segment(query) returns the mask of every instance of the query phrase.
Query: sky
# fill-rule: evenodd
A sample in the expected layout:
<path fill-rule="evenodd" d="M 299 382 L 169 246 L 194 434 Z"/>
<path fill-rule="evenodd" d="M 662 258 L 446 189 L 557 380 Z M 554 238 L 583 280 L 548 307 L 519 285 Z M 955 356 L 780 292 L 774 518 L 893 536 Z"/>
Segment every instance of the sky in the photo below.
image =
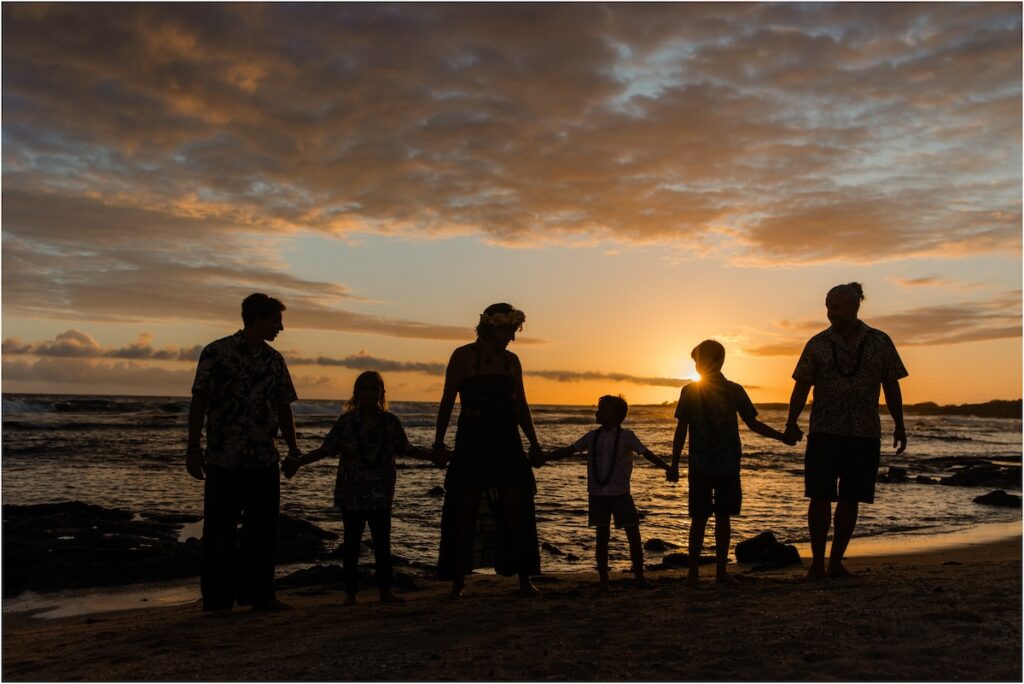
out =
<path fill-rule="evenodd" d="M 861 319 L 891 335 L 911 375 L 902 384 L 906 402 L 960 403 L 1021 397 L 1022 12 L 1020 3 L 738 4 L 176 4 L 3 4 L 2 9 L 2 391 L 187 396 L 201 347 L 240 328 L 240 301 L 254 291 L 285 301 L 284 330 L 273 345 L 286 356 L 301 399 L 345 399 L 359 371 L 380 369 L 392 400 L 438 400 L 450 351 L 471 340 L 480 311 L 493 302 L 509 302 L 526 312 L 526 325 L 511 348 L 522 360 L 531 404 L 593 404 L 602 393 L 623 394 L 632 404 L 669 402 L 695 373 L 689 350 L 709 337 L 727 346 L 725 372 L 759 402 L 787 401 L 795 362 L 807 338 L 828 326 L 823 301 L 830 286 L 855 280 L 865 284 Z"/>

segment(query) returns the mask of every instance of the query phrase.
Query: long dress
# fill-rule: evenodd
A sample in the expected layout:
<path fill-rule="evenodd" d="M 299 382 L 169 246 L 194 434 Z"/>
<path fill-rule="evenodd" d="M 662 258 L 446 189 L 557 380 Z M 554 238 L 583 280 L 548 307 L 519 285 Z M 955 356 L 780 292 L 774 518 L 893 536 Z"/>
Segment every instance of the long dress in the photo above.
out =
<path fill-rule="evenodd" d="M 462 574 L 467 574 L 475 567 L 493 566 L 497 573 L 508 576 L 519 574 L 539 575 L 540 562 L 534 500 L 536 484 L 529 461 L 523 450 L 519 434 L 513 378 L 510 373 L 479 374 L 479 351 L 476 357 L 477 374 L 463 379 L 459 389 L 461 403 L 453 453 L 445 479 L 445 495 L 442 513 L 438 577 L 443 580 L 453 579 L 455 574 L 463 491 L 469 489 L 481 492 L 472 553 L 467 553 Z M 500 510 L 500 491 L 514 488 L 520 493 L 518 534 L 512 539 Z"/>

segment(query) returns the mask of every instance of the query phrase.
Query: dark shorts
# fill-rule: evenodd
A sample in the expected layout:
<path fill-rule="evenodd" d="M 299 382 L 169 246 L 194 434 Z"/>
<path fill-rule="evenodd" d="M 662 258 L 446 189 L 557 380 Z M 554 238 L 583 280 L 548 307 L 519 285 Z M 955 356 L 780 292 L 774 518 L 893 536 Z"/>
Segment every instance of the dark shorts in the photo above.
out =
<path fill-rule="evenodd" d="M 631 495 L 627 494 L 604 496 L 589 496 L 589 526 L 600 527 L 608 527 L 613 516 L 616 528 L 620 529 L 639 526 L 639 516 Z"/>
<path fill-rule="evenodd" d="M 880 439 L 813 433 L 808 436 L 805 458 L 805 497 L 833 500 L 843 499 L 869 503 L 874 501 L 875 483 L 880 463 Z"/>
<path fill-rule="evenodd" d="M 742 496 L 739 472 L 733 475 L 722 476 L 708 475 L 691 469 L 688 474 L 688 505 L 690 517 L 694 518 L 698 517 L 705 518 L 709 517 L 713 514 L 739 515 L 741 510 Z"/>

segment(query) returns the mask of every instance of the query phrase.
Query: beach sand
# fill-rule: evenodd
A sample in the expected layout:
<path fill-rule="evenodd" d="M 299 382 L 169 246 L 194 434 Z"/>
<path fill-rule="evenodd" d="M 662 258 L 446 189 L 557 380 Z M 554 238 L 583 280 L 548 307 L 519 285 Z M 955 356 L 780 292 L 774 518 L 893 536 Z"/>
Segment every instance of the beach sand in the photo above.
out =
<path fill-rule="evenodd" d="M 342 594 L 335 590 L 300 589 L 279 593 L 294 610 L 262 614 L 239 609 L 224 615 L 203 615 L 195 604 L 44 620 L 21 614 L 4 615 L 2 672 L 4 680 L 278 680 L 355 681 L 378 680 L 987 680 L 1020 681 L 1022 676 L 1021 606 L 1022 598 L 1021 538 L 914 553 L 852 557 L 848 562 L 853 578 L 807 583 L 801 567 L 754 573 L 732 566 L 738 585 L 728 588 L 712 583 L 705 565 L 702 586 L 686 588 L 681 570 L 651 571 L 655 591 L 635 589 L 626 575 L 613 575 L 612 591 L 598 596 L 591 573 L 541 576 L 541 596 L 526 598 L 516 595 L 514 579 L 474 575 L 461 602 L 446 601 L 447 584 L 431 582 L 425 590 L 405 593 L 405 604 L 378 604 L 375 591 L 363 591 L 358 607 L 341 607 Z"/>

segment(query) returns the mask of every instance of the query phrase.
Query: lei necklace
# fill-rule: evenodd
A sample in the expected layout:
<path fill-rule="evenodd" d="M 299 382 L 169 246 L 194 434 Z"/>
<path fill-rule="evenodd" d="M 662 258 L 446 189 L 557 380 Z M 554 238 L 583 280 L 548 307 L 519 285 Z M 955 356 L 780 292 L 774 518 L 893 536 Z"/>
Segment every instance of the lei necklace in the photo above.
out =
<path fill-rule="evenodd" d="M 829 340 L 831 347 L 833 363 L 840 376 L 844 378 L 850 378 L 857 374 L 861 366 L 867 339 L 867 334 L 861 340 L 855 351 L 856 356 L 854 365 L 852 369 L 848 371 L 844 371 L 840 364 L 838 359 L 837 346 L 835 340 L 830 338 Z"/>
<path fill-rule="evenodd" d="M 598 468 L 598 462 L 596 450 L 597 442 L 600 430 L 595 431 L 590 450 L 593 463 L 593 471 L 596 482 L 602 487 L 608 483 L 614 471 L 621 431 L 621 426 L 616 426 L 613 448 L 611 452 L 610 465 L 603 479 L 600 475 Z"/>

